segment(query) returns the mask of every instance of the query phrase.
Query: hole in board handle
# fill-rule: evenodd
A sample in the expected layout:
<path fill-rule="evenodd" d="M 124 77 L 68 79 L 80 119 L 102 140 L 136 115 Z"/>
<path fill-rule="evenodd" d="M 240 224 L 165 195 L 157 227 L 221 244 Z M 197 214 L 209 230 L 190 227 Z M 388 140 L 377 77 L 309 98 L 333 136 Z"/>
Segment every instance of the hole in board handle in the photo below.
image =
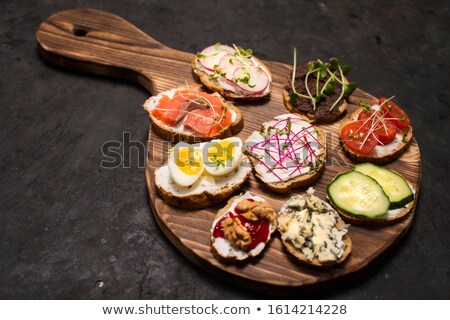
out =
<path fill-rule="evenodd" d="M 88 32 L 88 30 L 78 27 L 75 27 L 73 30 L 74 35 L 79 37 L 86 36 Z"/>

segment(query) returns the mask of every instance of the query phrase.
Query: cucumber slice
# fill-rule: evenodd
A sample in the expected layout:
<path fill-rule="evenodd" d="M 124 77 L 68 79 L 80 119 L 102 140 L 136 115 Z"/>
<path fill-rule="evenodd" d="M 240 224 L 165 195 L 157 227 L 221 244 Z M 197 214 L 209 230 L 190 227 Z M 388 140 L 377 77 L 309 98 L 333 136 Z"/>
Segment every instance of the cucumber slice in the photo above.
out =
<path fill-rule="evenodd" d="M 354 170 L 360 172 L 373 178 L 379 183 L 388 197 L 390 201 L 390 205 L 389 209 L 395 209 L 403 207 L 414 199 L 414 195 L 410 187 L 404 178 L 398 174 L 386 168 L 382 167 L 369 163 L 365 163 L 363 164 L 359 164 L 355 166 Z"/>
<path fill-rule="evenodd" d="M 376 180 L 366 175 L 356 171 L 351 171 L 339 175 L 327 186 L 327 193 L 330 200 L 335 207 L 349 214 L 371 218 L 376 218 L 385 214 L 386 214 L 389 209 L 390 203 L 389 199 L 381 187 Z"/>

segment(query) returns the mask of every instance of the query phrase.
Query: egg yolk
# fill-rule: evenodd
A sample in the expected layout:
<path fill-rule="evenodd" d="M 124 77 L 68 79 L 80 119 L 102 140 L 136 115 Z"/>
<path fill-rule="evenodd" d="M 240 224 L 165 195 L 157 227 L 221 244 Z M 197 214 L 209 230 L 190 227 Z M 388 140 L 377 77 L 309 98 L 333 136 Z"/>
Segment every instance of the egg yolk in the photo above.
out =
<path fill-rule="evenodd" d="M 188 175 L 193 175 L 197 174 L 201 171 L 202 167 L 202 159 L 200 153 L 196 150 L 188 148 L 180 148 L 177 153 L 175 151 L 176 163 L 177 165 L 182 172 Z"/>
<path fill-rule="evenodd" d="M 211 145 L 208 149 L 208 153 L 207 153 L 209 161 L 211 162 L 215 162 L 217 161 L 221 162 L 225 162 L 229 160 L 233 160 L 234 150 L 235 147 L 233 143 L 229 141 L 220 141 Z"/>

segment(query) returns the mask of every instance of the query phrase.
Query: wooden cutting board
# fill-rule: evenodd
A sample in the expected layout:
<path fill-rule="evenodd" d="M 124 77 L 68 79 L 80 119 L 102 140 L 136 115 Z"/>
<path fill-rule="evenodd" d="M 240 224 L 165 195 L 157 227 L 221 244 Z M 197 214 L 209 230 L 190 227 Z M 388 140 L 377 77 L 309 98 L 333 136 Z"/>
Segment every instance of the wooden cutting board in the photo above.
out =
<path fill-rule="evenodd" d="M 392 226 L 372 228 L 351 226 L 349 234 L 353 242 L 353 250 L 347 261 L 341 265 L 327 269 L 316 269 L 300 264 L 285 251 L 277 234 L 260 257 L 241 265 L 223 264 L 214 259 L 209 249 L 211 224 L 220 205 L 208 209 L 192 211 L 173 208 L 165 204 L 156 193 L 153 181 L 155 169 L 164 163 L 170 144 L 160 139 L 153 131 L 150 124 L 146 169 L 146 176 L 152 212 L 160 228 L 180 252 L 197 265 L 208 272 L 237 285 L 271 294 L 288 294 L 300 292 L 323 290 L 359 277 L 404 236 L 413 221 L 414 211 L 403 221 Z M 60 12 L 51 16 L 38 27 L 36 38 L 40 51 L 46 60 L 62 67 L 131 80 L 141 84 L 153 95 L 188 82 L 194 82 L 190 65 L 194 54 L 175 50 L 161 44 L 125 20 L 113 14 L 93 9 L 78 9 Z M 273 74 L 273 90 L 269 99 L 250 103 L 238 103 L 245 118 L 245 127 L 239 135 L 243 140 L 254 130 L 259 130 L 261 124 L 274 116 L 287 112 L 282 103 L 282 86 L 292 67 L 276 62 L 265 62 Z M 327 133 L 328 158 L 326 168 L 322 176 L 314 185 L 318 196 L 325 198 L 325 188 L 336 174 L 349 169 L 355 164 L 346 157 L 342 150 L 337 133 L 339 122 L 321 126 Z M 415 138 L 406 153 L 387 166 L 404 175 L 416 189 L 416 202 L 419 189 L 421 170 L 420 152 L 417 142 Z M 290 195 L 272 193 L 252 177 L 243 189 L 264 197 L 277 211 Z M 350 98 L 349 113 L 355 109 L 359 101 L 376 102 L 376 98 L 358 88 Z M 305 188 L 297 191 L 304 192 Z"/>

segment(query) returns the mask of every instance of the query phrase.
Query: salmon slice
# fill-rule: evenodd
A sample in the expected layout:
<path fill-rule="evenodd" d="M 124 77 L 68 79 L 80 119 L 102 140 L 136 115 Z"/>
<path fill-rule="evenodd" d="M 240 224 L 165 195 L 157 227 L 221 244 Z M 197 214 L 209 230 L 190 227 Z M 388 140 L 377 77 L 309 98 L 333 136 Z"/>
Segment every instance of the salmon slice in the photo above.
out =
<path fill-rule="evenodd" d="M 174 126 L 184 119 L 183 124 L 185 128 L 204 136 L 212 136 L 227 128 L 231 123 L 231 113 L 220 98 L 198 90 L 190 88 L 188 89 L 177 91 L 171 99 L 166 95 L 162 96 L 157 106 L 152 111 L 152 115 L 167 125 Z"/>
<path fill-rule="evenodd" d="M 202 110 L 197 110 L 193 112 L 186 116 L 184 123 L 184 127 L 191 130 L 204 136 L 212 136 L 217 134 L 228 127 L 231 123 L 231 112 L 225 107 L 213 107 L 213 108 Z"/>
<path fill-rule="evenodd" d="M 160 99 L 158 104 L 152 111 L 152 115 L 161 121 L 165 124 L 170 126 L 174 126 L 176 124 L 179 117 L 181 113 L 181 103 L 187 100 L 181 96 L 177 91 L 174 96 L 170 99 L 168 95 L 163 95 Z"/>
<path fill-rule="evenodd" d="M 212 136 L 227 128 L 232 123 L 231 118 L 232 116 L 230 111 L 223 103 L 221 99 L 217 97 L 204 92 L 199 92 L 200 96 L 207 101 L 207 105 L 212 107 L 202 110 L 197 110 L 187 115 L 184 122 L 184 127 L 204 136 Z"/>

